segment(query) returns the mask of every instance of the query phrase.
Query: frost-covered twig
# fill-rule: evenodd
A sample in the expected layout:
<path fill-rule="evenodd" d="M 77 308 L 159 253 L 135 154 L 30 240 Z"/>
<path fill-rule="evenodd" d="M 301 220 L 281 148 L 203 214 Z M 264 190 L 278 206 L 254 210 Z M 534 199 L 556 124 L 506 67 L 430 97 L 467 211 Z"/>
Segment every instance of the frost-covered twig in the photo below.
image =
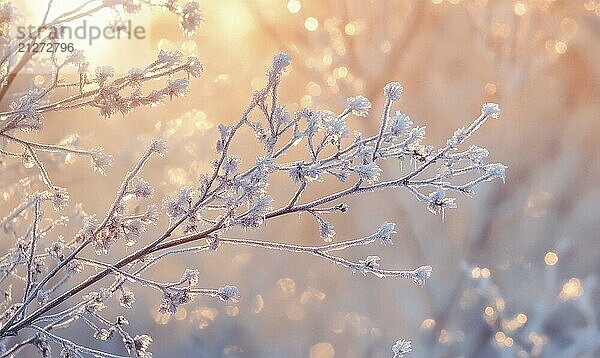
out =
<path fill-rule="evenodd" d="M 367 117 L 372 106 L 368 98 L 357 96 L 348 98 L 346 106 L 337 112 L 299 107 L 293 114 L 279 100 L 282 76 L 292 60 L 288 54 L 278 53 L 267 72 L 267 86 L 253 94 L 248 105 L 232 125 L 219 125 L 219 138 L 215 145 L 217 156 L 210 171 L 200 178 L 198 186 L 181 188 L 173 197 L 163 200 L 161 212 L 153 201 L 154 189 L 140 176 L 150 156 L 166 154 L 166 142 L 155 140 L 133 168 L 125 176 L 102 220 L 95 215 L 85 215 L 83 228 L 70 240 L 58 240 L 40 245 L 54 235 L 59 225 L 49 225 L 46 230 L 40 230 L 40 221 L 49 202 L 56 211 L 64 208 L 69 197 L 66 188 L 55 186 L 40 155 L 48 152 L 90 157 L 94 168 L 103 173 L 113 159 L 99 149 L 81 151 L 73 143 L 44 144 L 18 136 L 21 131 L 43 129 L 43 115 L 48 112 L 95 107 L 106 117 L 145 105 L 153 105 L 168 97 L 184 95 L 188 86 L 188 77 L 197 77 L 202 69 L 197 58 L 183 59 L 181 54 L 161 51 L 155 61 L 141 69 L 132 69 L 127 75 L 115 78 L 114 69 L 108 66 L 98 67 L 93 76 L 87 71 L 88 64 L 81 53 L 74 53 L 62 62 L 52 59 L 56 69 L 47 88 L 30 92 L 12 103 L 10 109 L 1 113 L 0 138 L 7 146 L 0 154 L 12 161 L 22 149 L 24 165 L 38 168 L 47 190 L 29 195 L 1 221 L 0 228 L 10 229 L 16 237 L 15 248 L 0 259 L 1 285 L 8 276 L 24 283 L 24 294 L 20 299 L 10 297 L 4 305 L 7 309 L 1 318 L 0 337 L 19 336 L 32 329 L 37 331 L 36 335 L 21 341 L 45 350 L 51 342 L 77 354 L 115 356 L 78 345 L 38 325 L 43 322 L 62 327 L 79 320 L 94 331 L 94 337 L 102 341 L 114 334 L 121 335 L 126 348 L 138 356 L 146 356 L 151 338 L 145 335 L 132 336 L 124 330 L 128 321 L 121 315 L 112 320 L 102 315 L 109 298 L 117 294 L 124 309 L 133 308 L 136 295 L 128 287 L 135 284 L 150 287 L 162 293 L 160 311 L 172 313 L 199 294 L 217 297 L 225 301 L 236 301 L 240 294 L 236 286 L 226 285 L 219 288 L 196 288 L 200 281 L 197 269 L 186 269 L 179 280 L 163 282 L 147 277 L 147 270 L 171 255 L 217 251 L 220 245 L 242 245 L 283 252 L 310 254 L 355 272 L 386 278 L 401 277 L 422 286 L 433 270 L 426 264 L 412 270 L 382 269 L 375 254 L 356 260 L 342 255 L 350 248 L 368 245 L 376 241 L 388 247 L 396 226 L 385 222 L 373 235 L 337 242 L 334 226 L 324 217 L 348 212 L 349 206 L 341 200 L 351 197 L 366 199 L 369 193 L 380 190 L 407 190 L 430 211 L 436 214 L 457 206 L 456 199 L 448 196 L 453 191 L 471 196 L 479 185 L 496 178 L 505 180 L 504 165 L 486 164 L 487 150 L 474 146 L 460 151 L 465 141 L 486 121 L 499 115 L 498 105 L 485 103 L 470 126 L 457 130 L 440 150 L 424 144 L 425 128 L 415 126 L 407 114 L 393 110 L 403 90 L 399 83 L 391 82 L 382 89 L 385 98 L 377 133 L 366 137 L 348 126 L 352 116 Z M 234 229 L 253 230 L 280 217 L 296 213 L 309 215 L 315 219 L 319 235 L 326 243 L 319 245 L 303 245 L 229 236 L 227 232 Z M 251 163 L 243 163 L 232 149 L 244 131 L 252 133 L 262 153 Z M 277 173 L 288 175 L 294 189 L 289 197 L 271 198 L 269 188 L 270 178 Z M 182 27 L 193 26 L 198 20 L 198 8 L 190 3 L 175 7 L 171 1 L 161 4 L 182 17 Z M 304 195 L 319 181 L 336 182 L 344 187 L 307 201 Z M 79 83 L 63 82 L 58 75 L 63 66 L 76 65 L 80 76 Z M 53 21 L 69 21 L 95 9 L 91 1 Z M 170 222 L 155 237 L 146 233 L 147 225 L 156 224 L 161 214 L 168 216 Z M 144 94 L 141 89 L 149 80 L 165 79 L 164 88 Z M 391 175 L 383 170 L 385 162 L 407 163 L 400 174 Z M 412 349 L 409 341 L 399 340 L 392 349 L 399 358 Z M 119 259 L 112 248 L 119 242 L 133 249 Z M 292 150 L 303 151 L 301 159 L 289 159 L 288 154 Z M 89 258 L 85 249 L 91 247 L 103 258 Z M 0 98 L 13 85 L 9 73 Z M 72 91 L 67 97 L 56 98 L 58 88 Z M 33 209 L 34 225 L 26 225 L 25 217 Z M 87 265 L 95 270 L 87 278 L 80 275 Z M 146 5 L 159 6 L 162 2 L 142 1 Z M 117 1 L 122 7 L 133 4 Z M 285 203 L 275 208 L 274 202 Z"/>

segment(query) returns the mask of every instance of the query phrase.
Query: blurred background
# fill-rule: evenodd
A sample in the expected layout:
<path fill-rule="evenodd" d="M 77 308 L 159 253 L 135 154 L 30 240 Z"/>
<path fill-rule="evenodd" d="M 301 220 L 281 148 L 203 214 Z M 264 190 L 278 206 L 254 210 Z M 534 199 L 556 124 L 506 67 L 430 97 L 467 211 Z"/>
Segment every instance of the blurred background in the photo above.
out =
<path fill-rule="evenodd" d="M 158 201 L 185 185 L 195 185 L 200 174 L 209 170 L 218 133 L 216 125 L 236 121 L 253 92 L 265 84 L 265 70 L 276 52 L 285 51 L 295 58 L 282 84 L 281 99 L 293 111 L 304 106 L 341 111 L 347 97 L 362 94 L 374 103 L 369 119 L 353 119 L 350 126 L 367 134 L 377 133 L 384 84 L 397 80 L 406 88 L 398 109 L 410 115 L 415 124 L 428 126 L 426 143 L 441 147 L 454 130 L 473 121 L 483 102 L 498 102 L 502 109 L 501 119 L 488 122 L 469 142 L 489 149 L 491 161 L 507 164 L 507 183 L 493 182 L 480 188 L 473 199 L 459 197 L 457 210 L 447 211 L 445 221 L 429 212 L 408 193 L 400 191 L 374 193 L 349 200 L 350 213 L 332 218 L 338 241 L 372 233 L 385 221 L 397 223 L 393 247 L 361 247 L 349 254 L 356 259 L 377 253 L 386 267 L 411 269 L 427 263 L 434 267 L 432 278 L 423 289 L 408 281 L 365 277 L 313 257 L 222 246 L 216 253 L 167 260 L 153 270 L 154 277 L 175 278 L 187 267 L 199 268 L 201 286 L 238 285 L 242 296 L 238 305 L 199 297 L 173 315 L 157 313 L 161 298 L 153 291 L 138 290 L 136 309 L 127 313 L 132 332 L 149 333 L 155 340 L 150 350 L 158 357 L 390 357 L 392 344 L 399 338 L 412 339 L 416 357 L 595 357 L 600 356 L 600 288 L 597 282 L 600 266 L 599 184 L 600 168 L 600 1 L 542 0 L 321 1 L 305 0 L 273 1 L 219 0 L 200 3 L 207 21 L 193 37 L 184 37 L 171 15 L 149 10 L 134 18 L 148 28 L 146 40 L 99 43 L 88 56 L 93 65 L 113 64 L 120 72 L 150 63 L 160 47 L 200 57 L 206 72 L 192 83 L 189 95 L 149 110 L 143 109 L 107 120 L 88 110 L 48 115 L 39 141 L 56 143 L 71 133 L 79 133 L 84 147 L 103 146 L 116 160 L 106 177 L 93 173 L 86 161 L 58 161 L 47 168 L 57 183 L 70 188 L 71 204 L 81 202 L 86 213 L 103 213 L 121 180 L 151 137 L 164 136 L 170 144 L 168 156 L 151 162 L 142 175 L 156 187 Z M 293 215 L 268 222 L 261 230 L 238 234 L 264 240 L 319 245 L 318 226 L 311 217 Z M 6 162 L 1 168 L 0 184 L 6 189 L 0 200 L 0 218 L 13 207 L 11 185 L 25 174 L 35 177 L 37 173 Z M 260 149 L 249 135 L 233 148 L 249 163 Z M 287 198 L 293 185 L 285 179 L 269 188 L 273 197 Z M 94 342 L 88 333 L 70 331 L 81 342 Z M 146 234 L 148 242 L 167 224 L 163 222 Z M 28 15 L 38 16 L 30 2 L 16 0 L 31 7 Z M 74 225 L 62 233 L 68 237 L 79 228 Z M 319 186 L 314 195 L 332 190 Z M 114 340 L 115 351 L 121 352 L 121 342 Z M 32 69 L 28 80 L 41 76 Z M 400 168 L 386 167 L 390 176 Z"/>

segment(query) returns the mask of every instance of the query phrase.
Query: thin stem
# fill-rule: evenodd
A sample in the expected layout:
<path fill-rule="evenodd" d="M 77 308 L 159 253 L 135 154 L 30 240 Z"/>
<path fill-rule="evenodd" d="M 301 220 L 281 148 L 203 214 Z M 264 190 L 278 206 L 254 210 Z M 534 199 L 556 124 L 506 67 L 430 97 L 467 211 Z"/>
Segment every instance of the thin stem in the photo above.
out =
<path fill-rule="evenodd" d="M 39 221 L 41 216 L 40 207 L 40 202 L 39 198 L 36 198 L 34 206 L 34 218 L 32 231 L 29 256 L 27 262 L 27 278 L 25 290 L 23 297 L 23 302 L 24 306 L 30 294 L 31 286 L 32 288 L 34 278 L 33 265 L 38 237 L 38 229 Z"/>
<path fill-rule="evenodd" d="M 386 97 L 384 105 L 384 109 L 382 115 L 381 123 L 380 127 L 379 132 L 373 153 L 372 160 L 374 161 L 376 160 L 378 151 L 381 144 L 386 127 L 390 109 L 392 101 L 390 97 Z"/>

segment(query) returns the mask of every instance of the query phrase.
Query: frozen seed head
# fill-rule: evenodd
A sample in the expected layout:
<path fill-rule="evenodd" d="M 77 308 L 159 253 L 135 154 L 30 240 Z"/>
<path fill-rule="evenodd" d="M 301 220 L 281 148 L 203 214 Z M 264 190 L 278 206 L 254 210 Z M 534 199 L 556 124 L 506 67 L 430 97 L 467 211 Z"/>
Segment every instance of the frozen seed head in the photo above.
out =
<path fill-rule="evenodd" d="M 102 174 L 102 175 L 106 175 L 106 170 L 111 166 L 113 161 L 113 157 L 103 152 L 102 148 L 98 148 L 91 150 L 91 157 L 90 155 L 91 165 L 94 170 Z"/>
<path fill-rule="evenodd" d="M 379 260 L 380 262 L 380 257 L 375 255 L 370 255 L 372 256 L 368 256 L 363 260 L 359 260 L 359 263 L 363 265 L 365 267 L 363 268 L 375 269 L 381 266 L 378 262 Z"/>
<path fill-rule="evenodd" d="M 90 216 L 85 216 L 83 219 L 83 225 L 82 229 L 78 232 L 77 236 L 82 240 L 86 240 L 92 237 L 98 228 L 99 225 L 97 216 L 95 215 L 88 215 Z"/>
<path fill-rule="evenodd" d="M 63 209 L 68 204 L 69 198 L 69 193 L 68 193 L 66 188 L 60 187 L 55 187 L 55 190 L 52 196 L 51 200 L 55 211 L 57 211 Z"/>
<path fill-rule="evenodd" d="M 56 258 L 62 259 L 65 247 L 64 243 L 61 238 L 61 240 L 59 241 L 53 242 L 46 250 L 47 253 Z"/>
<path fill-rule="evenodd" d="M 395 224 L 393 223 L 389 223 L 385 222 L 387 223 L 382 224 L 378 230 L 376 234 L 376 238 L 384 245 L 391 245 L 392 243 L 391 237 L 395 232 L 396 234 L 395 228 Z"/>
<path fill-rule="evenodd" d="M 102 341 L 106 341 L 110 338 L 112 337 L 112 331 L 110 331 L 104 328 L 97 330 L 93 335 L 95 339 Z"/>
<path fill-rule="evenodd" d="M 190 286 L 194 286 L 198 284 L 199 280 L 199 271 L 195 269 L 185 269 L 185 271 L 182 277 L 181 281 L 185 282 Z"/>
<path fill-rule="evenodd" d="M 401 339 L 396 341 L 392 348 L 392 351 L 394 355 L 393 358 L 400 358 L 404 357 L 404 355 L 409 353 L 412 352 L 412 341 L 408 340 Z"/>
<path fill-rule="evenodd" d="M 97 70 L 95 71 L 97 76 L 107 77 L 111 77 L 114 76 L 115 72 L 115 69 L 111 66 L 101 66 L 95 69 Z"/>
<path fill-rule="evenodd" d="M 384 93 L 385 97 L 392 101 L 396 101 L 400 100 L 403 89 L 399 82 L 389 82 L 384 88 Z"/>
<path fill-rule="evenodd" d="M 138 198 L 148 198 L 152 197 L 153 193 L 153 189 L 150 184 L 146 181 L 140 178 L 135 183 L 131 191 L 133 195 L 134 195 Z"/>
<path fill-rule="evenodd" d="M 187 92 L 189 84 L 189 80 L 185 78 L 182 78 L 174 80 L 168 80 L 167 84 L 163 90 L 171 99 L 174 97 L 180 97 L 184 96 Z"/>
<path fill-rule="evenodd" d="M 357 165 L 351 168 L 354 172 L 358 174 L 361 180 L 365 180 L 371 182 L 375 182 L 379 180 L 380 174 L 384 171 L 375 164 L 371 162 L 372 163 Z"/>
<path fill-rule="evenodd" d="M 133 305 L 135 301 L 135 296 L 133 292 L 128 290 L 124 290 L 119 300 L 122 307 L 129 309 L 133 308 Z"/>
<path fill-rule="evenodd" d="M 110 77 L 112 77 L 115 75 L 115 71 L 114 67 L 110 66 L 103 66 L 96 68 L 95 73 L 97 82 L 102 86 L 106 80 Z"/>
<path fill-rule="evenodd" d="M 450 198 L 446 197 L 446 192 L 442 187 L 438 187 L 437 189 L 429 194 L 427 201 L 427 207 L 429 211 L 435 214 L 439 213 L 443 213 L 443 210 L 447 208 L 452 209 L 457 207 L 456 200 L 455 198 Z"/>
<path fill-rule="evenodd" d="M 395 114 L 390 117 L 390 133 L 394 136 L 398 136 L 406 134 L 410 128 L 413 124 L 413 123 L 409 116 L 400 112 L 401 111 L 396 111 Z"/>
<path fill-rule="evenodd" d="M 231 301 L 235 303 L 239 302 L 239 291 L 237 287 L 228 285 L 227 286 L 221 287 L 218 291 L 219 296 L 222 300 L 227 302 Z"/>
<path fill-rule="evenodd" d="M 319 230 L 320 236 L 324 241 L 329 243 L 333 241 L 333 239 L 335 236 L 335 231 L 333 226 L 331 223 L 324 220 L 320 220 Z"/>
<path fill-rule="evenodd" d="M 420 286 L 423 286 L 427 280 L 431 277 L 432 269 L 432 267 L 428 265 L 424 266 L 422 266 L 418 268 L 413 271 L 413 281 Z"/>
<path fill-rule="evenodd" d="M 147 351 L 150 345 L 153 341 L 151 337 L 147 335 L 136 335 L 134 339 L 134 345 L 135 353 L 137 357 L 147 357 L 147 358 L 151 357 L 151 353 Z"/>
<path fill-rule="evenodd" d="M 367 117 L 368 113 L 372 106 L 370 101 L 364 97 L 359 95 L 355 97 L 349 97 L 347 100 L 347 106 L 355 116 L 362 117 Z"/>
<path fill-rule="evenodd" d="M 277 54 L 276 54 L 273 59 L 273 64 L 272 64 L 274 72 L 277 74 L 281 73 L 287 66 L 291 63 L 292 57 L 286 53 L 282 52 L 281 52 Z"/>
<path fill-rule="evenodd" d="M 196 31 L 202 24 L 204 21 L 204 17 L 200 10 L 199 4 L 195 1 L 190 1 L 183 4 L 181 8 L 181 19 L 180 23 L 181 27 L 186 35 L 193 35 Z"/>
<path fill-rule="evenodd" d="M 488 157 L 489 153 L 487 149 L 479 147 L 475 145 L 473 145 L 468 149 L 467 156 L 471 161 L 472 161 L 476 163 L 481 163 Z"/>
<path fill-rule="evenodd" d="M 162 156 L 167 152 L 167 144 L 165 140 L 163 139 L 157 139 L 152 142 L 152 143 L 150 147 L 150 151 L 158 154 Z"/>
<path fill-rule="evenodd" d="M 484 103 L 481 110 L 481 113 L 485 116 L 491 117 L 495 119 L 499 118 L 500 113 L 500 109 L 498 104 L 494 103 Z"/>
<path fill-rule="evenodd" d="M 195 57 L 189 57 L 187 62 L 186 71 L 190 76 L 196 77 L 200 76 L 203 70 L 203 66 L 199 59 Z"/>
<path fill-rule="evenodd" d="M 486 173 L 490 175 L 493 178 L 497 178 L 501 179 L 504 183 L 506 179 L 506 170 L 508 168 L 504 165 L 500 163 L 494 163 L 496 164 L 491 164 L 487 165 L 484 169 Z"/>
<path fill-rule="evenodd" d="M 163 207 L 169 217 L 176 218 L 180 217 L 186 214 L 190 207 L 192 199 L 192 195 L 194 194 L 194 189 L 190 187 L 182 187 L 176 198 L 165 198 L 163 202 Z"/>

